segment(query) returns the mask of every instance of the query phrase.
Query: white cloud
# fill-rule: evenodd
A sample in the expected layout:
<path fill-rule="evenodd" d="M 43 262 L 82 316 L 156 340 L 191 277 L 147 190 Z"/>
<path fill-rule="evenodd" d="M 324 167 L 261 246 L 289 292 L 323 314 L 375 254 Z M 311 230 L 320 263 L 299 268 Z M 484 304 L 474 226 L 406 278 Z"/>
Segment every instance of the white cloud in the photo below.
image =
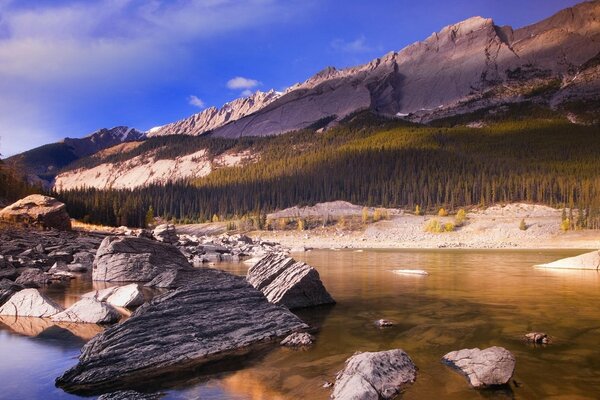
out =
<path fill-rule="evenodd" d="M 261 84 L 260 82 L 256 80 L 238 76 L 231 79 L 227 82 L 227 87 L 230 89 L 244 89 L 248 90 L 253 88 Z"/>
<path fill-rule="evenodd" d="M 205 104 L 203 100 L 194 95 L 190 95 L 188 98 L 188 103 L 193 106 L 200 108 L 204 108 L 205 106 Z"/>
<path fill-rule="evenodd" d="M 347 53 L 365 53 L 377 51 L 380 51 L 380 47 L 368 46 L 366 38 L 363 34 L 356 39 L 348 42 L 343 39 L 335 39 L 331 42 L 331 46 L 334 50 Z"/>

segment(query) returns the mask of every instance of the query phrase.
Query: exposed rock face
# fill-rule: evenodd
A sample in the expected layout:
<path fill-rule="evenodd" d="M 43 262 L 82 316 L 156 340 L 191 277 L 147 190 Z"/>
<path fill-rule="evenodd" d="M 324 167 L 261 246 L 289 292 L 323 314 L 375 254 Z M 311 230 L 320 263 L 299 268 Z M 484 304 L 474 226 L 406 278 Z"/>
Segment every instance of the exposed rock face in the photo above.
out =
<path fill-rule="evenodd" d="M 42 271 L 38 269 L 34 268 L 27 268 L 21 272 L 20 276 L 16 279 L 15 283 L 30 288 L 37 288 L 47 284 L 51 282 L 50 277 Z"/>
<path fill-rule="evenodd" d="M 17 292 L 24 289 L 24 287 L 11 281 L 7 279 L 2 279 L 0 282 L 0 306 L 4 304 L 8 300 Z"/>
<path fill-rule="evenodd" d="M 44 228 L 53 228 L 61 230 L 71 230 L 71 225 L 70 218 L 66 211 L 66 205 L 51 197 L 40 195 L 31 195 L 18 201 L 0 211 L 0 220 L 13 223 L 32 225 Z"/>
<path fill-rule="evenodd" d="M 152 236 L 158 241 L 171 244 L 177 243 L 179 239 L 178 238 L 174 224 L 162 224 L 153 229 Z"/>
<path fill-rule="evenodd" d="M 144 282 L 152 280 L 160 273 L 170 269 L 189 269 L 193 268 L 177 248 L 173 246 L 143 238 L 131 237 L 120 237 L 115 236 L 104 238 L 97 252 L 93 267 L 92 279 L 98 281 L 109 281 L 122 282 L 135 281 Z"/>
<path fill-rule="evenodd" d="M 129 308 L 141 305 L 144 301 L 144 297 L 137 284 L 136 283 L 124 286 L 116 286 L 84 294 L 82 297 L 87 298 L 94 298 L 100 301 L 104 301 L 114 306 Z"/>
<path fill-rule="evenodd" d="M 63 308 L 34 288 L 22 290 L 13 295 L 0 309 L 0 315 L 7 315 L 23 317 L 50 317 L 64 310 Z"/>
<path fill-rule="evenodd" d="M 275 304 L 280 304 L 292 309 L 336 303 L 324 287 L 317 270 L 302 262 L 298 262 L 283 254 L 273 253 L 266 256 L 248 270 L 247 279 L 255 288 L 263 292 L 269 301 Z"/>
<path fill-rule="evenodd" d="M 577 269 L 596 270 L 600 270 L 600 250 L 596 250 L 594 251 L 577 256 L 558 260 L 553 262 L 544 264 L 536 265 L 536 267 L 545 268 L 568 269 Z"/>
<path fill-rule="evenodd" d="M 402 349 L 388 350 L 390 351 L 357 353 L 347 360 L 345 368 L 338 373 L 331 398 L 339 400 L 357 400 L 362 399 L 366 400 L 393 399 L 398 395 L 405 386 L 415 381 L 417 369 L 408 355 Z"/>
<path fill-rule="evenodd" d="M 108 324 L 116 322 L 121 318 L 121 316 L 116 309 L 109 305 L 99 301 L 94 298 L 84 298 L 65 310 L 53 316 L 51 321 L 58 322 L 91 323 L 94 324 Z"/>
<path fill-rule="evenodd" d="M 462 371 L 467 377 L 471 385 L 476 388 L 507 384 L 511 378 L 513 374 L 515 366 L 515 358 L 509 351 L 501 347 L 494 346 L 483 350 L 477 348 L 471 349 L 465 349 L 448 353 L 441 359 L 446 363 Z"/>
<path fill-rule="evenodd" d="M 83 349 L 78 364 L 57 379 L 57 385 L 68 391 L 85 392 L 94 392 L 128 388 L 154 379 L 167 373 L 173 373 L 210 360 L 215 360 L 259 342 L 271 341 L 308 327 L 294 315 L 281 307 L 269 303 L 261 293 L 253 288 L 242 278 L 218 270 L 200 269 L 188 280 L 187 285 L 155 298 L 142 306 L 125 322 L 111 327 L 92 339 Z"/>
<path fill-rule="evenodd" d="M 287 347 L 304 347 L 311 346 L 315 340 L 314 336 L 313 336 L 308 333 L 304 332 L 298 332 L 290 335 L 285 338 L 280 344 Z"/>

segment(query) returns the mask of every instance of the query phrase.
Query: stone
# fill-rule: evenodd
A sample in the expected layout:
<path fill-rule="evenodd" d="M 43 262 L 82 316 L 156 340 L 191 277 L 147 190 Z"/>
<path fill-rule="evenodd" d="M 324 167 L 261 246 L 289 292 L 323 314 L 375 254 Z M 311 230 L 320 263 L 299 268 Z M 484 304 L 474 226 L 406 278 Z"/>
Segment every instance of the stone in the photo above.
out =
<path fill-rule="evenodd" d="M 379 327 L 390 327 L 394 325 L 394 324 L 392 321 L 384 319 L 380 319 L 374 322 Z"/>
<path fill-rule="evenodd" d="M 142 282 L 150 281 L 163 271 L 171 269 L 193 269 L 181 252 L 174 246 L 147 239 L 134 237 L 112 236 L 105 238 L 98 249 L 92 271 L 92 279 L 96 281 L 131 282 L 131 281 Z"/>
<path fill-rule="evenodd" d="M 116 286 L 91 292 L 85 294 L 81 297 L 87 298 L 92 297 L 100 301 L 104 301 L 114 306 L 119 307 L 132 308 L 140 305 L 144 303 L 144 298 L 143 294 L 140 290 L 138 284 L 135 283 L 123 286 Z"/>
<path fill-rule="evenodd" d="M 177 243 L 179 239 L 178 238 L 174 224 L 160 224 L 153 230 L 152 235 L 157 241 L 172 244 Z"/>
<path fill-rule="evenodd" d="M 15 279 L 18 275 L 18 273 L 16 269 L 12 263 L 7 260 L 4 256 L 0 256 L 0 279 L 6 278 L 7 279 Z"/>
<path fill-rule="evenodd" d="M 272 341 L 309 327 L 286 309 L 269 303 L 261 293 L 246 282 L 244 278 L 213 269 L 200 269 L 189 275 L 185 285 L 155 298 L 141 306 L 126 321 L 108 328 L 85 345 L 79 359 L 79 363 L 57 379 L 56 384 L 68 392 L 83 393 L 95 393 L 126 389 L 185 371 L 209 361 L 215 361 L 231 355 L 252 350 L 251 345 Z"/>
<path fill-rule="evenodd" d="M 50 277 L 47 274 L 40 270 L 35 268 L 25 268 L 18 277 L 15 282 L 19 284 L 29 288 L 36 288 L 45 285 L 49 284 L 51 281 Z"/>
<path fill-rule="evenodd" d="M 528 342 L 539 344 L 547 344 L 551 341 L 550 340 L 547 334 L 542 332 L 530 332 L 525 335 L 525 340 Z"/>
<path fill-rule="evenodd" d="M 569 269 L 600 270 L 600 250 L 594 250 L 594 251 L 573 257 L 566 258 L 562 259 L 549 263 L 537 265 L 535 267 L 544 268 Z"/>
<path fill-rule="evenodd" d="M 65 310 L 53 316 L 51 321 L 58 322 L 91 323 L 94 324 L 108 324 L 117 322 L 122 317 L 115 308 L 108 304 L 98 301 L 97 299 L 88 297 L 80 300 Z"/>
<path fill-rule="evenodd" d="M 483 350 L 477 348 L 460 350 L 451 352 L 445 355 L 442 359 L 445 363 L 458 369 L 464 373 L 472 386 L 476 388 L 482 388 L 490 386 L 504 385 L 509 382 L 513 374 L 516 362 L 512 353 L 501 347 L 494 346 Z"/>
<path fill-rule="evenodd" d="M 288 336 L 282 341 L 279 343 L 283 346 L 290 347 L 302 347 L 311 346 L 315 340 L 314 336 L 310 335 L 309 333 L 303 332 L 298 332 L 292 334 Z"/>
<path fill-rule="evenodd" d="M 41 293 L 36 289 L 32 288 L 19 291 L 14 295 L 0 307 L 0 315 L 6 315 L 24 317 L 50 317 L 64 310 L 63 308 L 45 295 Z"/>
<path fill-rule="evenodd" d="M 99 396 L 97 400 L 160 400 L 163 396 L 162 394 L 158 394 L 152 393 L 153 394 L 142 393 L 131 390 L 124 391 L 118 391 L 105 394 Z"/>
<path fill-rule="evenodd" d="M 73 264 L 68 264 L 66 267 L 69 272 L 79 273 L 83 273 L 88 271 L 88 267 L 86 265 L 78 263 L 71 263 Z"/>
<path fill-rule="evenodd" d="M 71 223 L 70 218 L 66 211 L 66 205 L 51 197 L 34 194 L 26 197 L 1 210 L 0 211 L 0 220 L 6 222 L 29 225 L 33 225 L 44 229 L 53 228 L 61 230 L 71 230 Z"/>
<path fill-rule="evenodd" d="M 14 282 L 7 279 L 2 279 L 0 282 L 0 306 L 4 304 L 8 300 L 17 292 L 24 289 L 24 287 Z"/>
<path fill-rule="evenodd" d="M 387 351 L 357 353 L 348 359 L 345 364 L 345 368 L 337 374 L 331 398 L 339 400 L 366 400 L 395 399 L 407 385 L 413 383 L 416 379 L 417 368 L 408 355 L 401 348 Z"/>
<path fill-rule="evenodd" d="M 254 287 L 263 292 L 270 302 L 282 305 L 290 309 L 294 309 L 327 304 L 334 304 L 335 302 L 325 288 L 316 269 L 302 262 L 297 262 L 292 258 L 280 253 L 271 253 L 249 268 L 247 275 L 247 279 Z"/>

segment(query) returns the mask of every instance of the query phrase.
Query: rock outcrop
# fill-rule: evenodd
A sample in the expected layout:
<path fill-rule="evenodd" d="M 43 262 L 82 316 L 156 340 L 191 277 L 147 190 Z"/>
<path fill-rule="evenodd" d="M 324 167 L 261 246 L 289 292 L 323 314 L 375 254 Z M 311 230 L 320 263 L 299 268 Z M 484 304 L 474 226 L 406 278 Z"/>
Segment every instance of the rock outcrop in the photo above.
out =
<path fill-rule="evenodd" d="M 417 368 L 407 354 L 401 349 L 388 350 L 390 351 L 357 353 L 348 359 L 344 369 L 338 373 L 331 398 L 336 400 L 381 399 L 395 399 L 405 387 L 416 380 Z"/>
<path fill-rule="evenodd" d="M 600 250 L 595 250 L 578 256 L 561 259 L 556 261 L 544 264 L 536 265 L 536 267 L 545 268 L 568 269 L 600 270 Z"/>
<path fill-rule="evenodd" d="M 104 331 L 85 345 L 77 365 L 66 372 L 56 380 L 57 385 L 70 392 L 90 393 L 121 389 L 129 389 L 172 373 L 177 373 L 208 361 L 213 361 L 231 354 L 250 349 L 251 345 L 261 342 L 272 341 L 308 327 L 289 311 L 268 302 L 263 295 L 242 278 L 221 271 L 210 269 L 200 269 L 190 276 L 186 285 L 155 298 L 137 309 L 129 319 Z"/>
<path fill-rule="evenodd" d="M 122 317 L 117 310 L 111 306 L 92 297 L 93 298 L 83 298 L 65 310 L 53 316 L 51 321 L 58 322 L 86 323 L 99 324 L 108 324 L 117 322 Z"/>
<path fill-rule="evenodd" d="M 143 238 L 131 237 L 122 237 L 112 236 L 104 239 L 97 252 L 93 266 L 92 279 L 96 281 L 130 282 L 134 281 L 143 282 L 150 281 L 163 271 L 173 269 L 193 269 L 179 250 L 173 246 Z"/>
<path fill-rule="evenodd" d="M 24 317 L 42 317 L 40 318 L 50 317 L 64 310 L 63 308 L 46 296 L 42 294 L 35 288 L 21 290 L 14 295 L 0 307 L 0 315 L 6 315 Z"/>
<path fill-rule="evenodd" d="M 100 301 L 106 302 L 114 306 L 129 308 L 141 305 L 144 301 L 144 296 L 137 283 L 135 283 L 123 286 L 116 286 L 91 292 L 85 294 L 81 297 L 88 298 L 94 298 Z"/>
<path fill-rule="evenodd" d="M 62 230 L 71 230 L 71 224 L 70 218 L 66 211 L 66 205 L 51 197 L 40 195 L 30 195 L 1 210 L 0 211 L 0 221 L 27 225 L 31 225 L 46 229 L 51 228 Z"/>
<path fill-rule="evenodd" d="M 24 287 L 18 284 L 7 279 L 0 279 L 0 306 L 10 299 L 13 295 L 19 291 L 24 289 Z"/>
<path fill-rule="evenodd" d="M 294 309 L 336 303 L 325 288 L 316 269 L 302 262 L 298 262 L 284 254 L 273 253 L 266 256 L 248 270 L 247 279 L 255 288 L 263 292 L 266 297 L 271 303 L 283 305 L 290 309 Z"/>
<path fill-rule="evenodd" d="M 456 368 L 464 373 L 472 386 L 476 388 L 480 388 L 507 384 L 511 378 L 513 374 L 516 362 L 514 356 L 507 350 L 501 347 L 494 346 L 483 350 L 477 348 L 471 349 L 465 349 L 448 353 L 441 359 L 446 363 Z"/>

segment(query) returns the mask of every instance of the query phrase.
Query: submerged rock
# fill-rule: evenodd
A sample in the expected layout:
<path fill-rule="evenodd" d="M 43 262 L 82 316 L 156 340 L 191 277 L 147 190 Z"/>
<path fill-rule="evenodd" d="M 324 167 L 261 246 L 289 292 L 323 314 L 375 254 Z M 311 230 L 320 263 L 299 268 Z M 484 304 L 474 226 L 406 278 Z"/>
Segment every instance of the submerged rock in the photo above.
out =
<path fill-rule="evenodd" d="M 95 298 L 100 301 L 104 301 L 114 306 L 129 308 L 141 305 L 144 301 L 143 293 L 139 290 L 139 285 L 135 283 L 123 286 L 116 286 L 104 289 L 86 293 L 82 297 L 90 298 Z"/>
<path fill-rule="evenodd" d="M 163 271 L 173 269 L 193 269 L 181 252 L 175 246 L 150 240 L 144 238 L 116 236 L 104 238 L 97 252 L 93 266 L 92 279 L 96 281 L 104 281 L 127 282 L 135 281 L 144 282 L 150 281 Z"/>
<path fill-rule="evenodd" d="M 248 349 L 252 344 L 274 340 L 308 327 L 290 311 L 267 302 L 263 295 L 242 278 L 218 270 L 202 269 L 189 276 L 186 285 L 156 298 L 138 308 L 129 319 L 104 331 L 85 345 L 77 365 L 66 372 L 56 380 L 57 385 L 71 392 L 91 393 L 110 390 L 131 388 L 169 374 L 187 370 L 191 367 Z"/>
<path fill-rule="evenodd" d="M 7 315 L 23 317 L 50 317 L 64 310 L 62 307 L 41 293 L 36 289 L 31 288 L 22 290 L 13 295 L 0 309 L 0 315 Z"/>
<path fill-rule="evenodd" d="M 108 304 L 101 302 L 94 298 L 84 298 L 65 310 L 53 316 L 51 321 L 58 322 L 91 323 L 96 324 L 107 324 L 116 322 L 122 317 L 117 310 Z"/>
<path fill-rule="evenodd" d="M 0 282 L 0 306 L 4 304 L 8 300 L 17 292 L 24 289 L 24 287 L 11 281 L 7 279 L 2 279 Z"/>
<path fill-rule="evenodd" d="M 247 279 L 254 287 L 263 292 L 270 302 L 283 305 L 290 309 L 294 309 L 327 304 L 334 304 L 334 300 L 325 288 L 316 269 L 302 262 L 296 262 L 293 258 L 277 253 L 273 253 L 266 256 L 248 270 Z"/>
<path fill-rule="evenodd" d="M 515 358 L 509 351 L 501 347 L 494 346 L 483 350 L 477 348 L 454 351 L 447 354 L 442 358 L 444 362 L 462 371 L 467 377 L 471 385 L 476 388 L 501 385 L 507 384 L 511 378 L 513 374 L 515 366 Z"/>
<path fill-rule="evenodd" d="M 279 343 L 283 346 L 290 347 L 302 347 L 311 346 L 315 339 L 311 334 L 304 332 L 297 332 L 288 336 L 282 341 Z"/>
<path fill-rule="evenodd" d="M 536 267 L 545 268 L 570 269 L 579 269 L 600 270 L 600 249 L 577 256 L 561 259 L 553 262 L 544 264 L 536 265 Z"/>
<path fill-rule="evenodd" d="M 345 368 L 338 373 L 331 398 L 339 400 L 380 399 L 394 399 L 405 386 L 415 381 L 417 369 L 407 353 L 400 349 L 388 350 L 390 351 L 357 353 L 347 360 Z"/>
<path fill-rule="evenodd" d="M 394 325 L 394 322 L 384 319 L 380 319 L 376 321 L 375 320 L 375 325 L 376 325 L 381 328 L 386 327 L 390 327 Z"/>
<path fill-rule="evenodd" d="M 43 228 L 53 228 L 61 230 L 71 230 L 71 224 L 70 218 L 66 211 L 66 205 L 51 197 L 36 194 L 28 196 L 1 210 L 0 211 L 0 220 L 8 222 L 37 226 Z"/>
<path fill-rule="evenodd" d="M 550 340 L 547 334 L 542 332 L 530 332 L 525 335 L 525 340 L 532 343 L 543 344 L 547 344 L 551 341 Z"/>

